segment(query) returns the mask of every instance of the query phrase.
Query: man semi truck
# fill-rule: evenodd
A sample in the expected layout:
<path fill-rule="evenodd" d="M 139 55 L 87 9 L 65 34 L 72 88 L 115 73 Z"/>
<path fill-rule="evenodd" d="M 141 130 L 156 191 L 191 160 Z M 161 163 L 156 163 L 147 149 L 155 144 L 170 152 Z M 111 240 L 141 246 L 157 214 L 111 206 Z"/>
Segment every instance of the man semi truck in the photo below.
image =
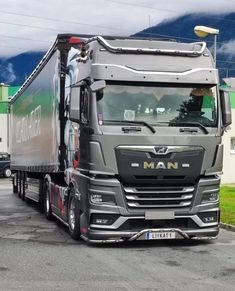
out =
<path fill-rule="evenodd" d="M 71 236 L 75 239 L 82 238 L 91 242 L 113 242 L 129 240 L 178 239 L 208 239 L 217 237 L 219 229 L 219 190 L 222 167 L 223 147 L 221 137 L 227 125 L 231 124 L 231 115 L 228 94 L 219 91 L 218 73 L 210 53 L 204 42 L 184 43 L 147 39 L 77 35 L 58 35 L 54 44 L 11 101 L 11 124 L 12 128 L 11 157 L 11 167 L 14 172 L 13 189 L 23 199 L 33 199 L 43 208 L 48 219 L 54 216 L 68 226 Z"/>

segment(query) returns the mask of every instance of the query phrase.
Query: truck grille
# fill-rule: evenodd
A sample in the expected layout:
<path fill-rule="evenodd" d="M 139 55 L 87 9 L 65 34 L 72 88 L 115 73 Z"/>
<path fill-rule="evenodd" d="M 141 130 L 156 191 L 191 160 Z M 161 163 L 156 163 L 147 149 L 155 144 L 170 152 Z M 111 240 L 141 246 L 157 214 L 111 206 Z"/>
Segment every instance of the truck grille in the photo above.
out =
<path fill-rule="evenodd" d="M 186 187 L 156 187 L 148 186 L 144 187 L 142 186 L 140 187 L 124 187 L 124 191 L 127 204 L 129 208 L 141 209 L 146 208 L 179 208 L 188 207 L 191 205 L 194 191 L 194 186 Z"/>

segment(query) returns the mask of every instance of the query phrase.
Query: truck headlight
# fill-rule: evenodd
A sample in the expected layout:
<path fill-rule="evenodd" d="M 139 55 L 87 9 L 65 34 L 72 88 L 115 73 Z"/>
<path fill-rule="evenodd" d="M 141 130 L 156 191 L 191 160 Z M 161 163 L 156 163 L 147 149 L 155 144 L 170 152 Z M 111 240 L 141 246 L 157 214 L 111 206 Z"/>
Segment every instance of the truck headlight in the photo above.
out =
<path fill-rule="evenodd" d="M 207 203 L 214 202 L 218 201 L 219 197 L 219 192 L 215 191 L 216 192 L 211 192 L 203 193 L 202 200 L 201 202 L 203 203 Z"/>
<path fill-rule="evenodd" d="M 90 193 L 90 199 L 91 203 L 96 204 L 101 204 L 116 205 L 115 197 L 112 195 L 96 193 Z"/>

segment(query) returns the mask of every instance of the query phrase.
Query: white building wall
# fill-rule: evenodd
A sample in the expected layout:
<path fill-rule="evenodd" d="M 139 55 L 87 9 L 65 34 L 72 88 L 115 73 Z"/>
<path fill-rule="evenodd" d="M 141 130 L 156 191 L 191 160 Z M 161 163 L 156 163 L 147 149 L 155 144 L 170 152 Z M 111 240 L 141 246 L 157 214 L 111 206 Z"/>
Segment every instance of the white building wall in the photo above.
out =
<path fill-rule="evenodd" d="M 232 109 L 232 124 L 228 127 L 231 128 L 227 130 L 224 135 L 222 141 L 223 139 L 224 149 L 224 155 L 223 170 L 222 181 L 221 179 L 222 184 L 235 184 L 235 150 L 231 150 L 231 138 L 235 138 L 235 109 Z"/>
<path fill-rule="evenodd" d="M 8 115 L 6 114 L 0 114 L 0 152 L 8 152 Z"/>

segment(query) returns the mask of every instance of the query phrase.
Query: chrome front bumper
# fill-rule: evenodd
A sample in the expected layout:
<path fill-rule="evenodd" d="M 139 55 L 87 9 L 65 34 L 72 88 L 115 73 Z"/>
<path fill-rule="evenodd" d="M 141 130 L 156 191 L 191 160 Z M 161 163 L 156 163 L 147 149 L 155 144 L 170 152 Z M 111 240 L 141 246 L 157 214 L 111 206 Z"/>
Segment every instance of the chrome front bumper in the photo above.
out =
<path fill-rule="evenodd" d="M 159 232 L 157 233 L 166 232 L 175 232 L 176 236 L 174 239 L 182 239 L 205 240 L 209 240 L 216 239 L 218 235 L 219 231 L 219 226 L 207 229 L 193 230 L 184 231 L 176 228 L 165 228 L 149 229 L 145 229 L 138 232 L 126 232 L 104 231 L 93 231 L 93 230 L 89 232 L 89 236 L 81 235 L 81 238 L 88 242 L 93 243 L 115 243 L 140 240 L 144 241 L 149 239 L 146 239 L 146 234 L 153 232 Z M 97 235 L 98 239 L 94 239 Z"/>

